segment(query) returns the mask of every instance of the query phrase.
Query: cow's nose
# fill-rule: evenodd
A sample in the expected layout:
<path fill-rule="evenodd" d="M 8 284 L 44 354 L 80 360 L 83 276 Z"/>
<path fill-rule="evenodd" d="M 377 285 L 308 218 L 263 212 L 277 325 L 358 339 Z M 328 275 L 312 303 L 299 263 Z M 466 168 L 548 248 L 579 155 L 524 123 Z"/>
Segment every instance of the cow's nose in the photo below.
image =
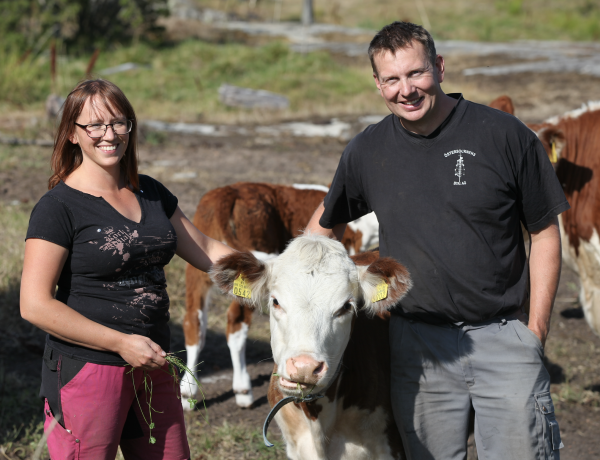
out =
<path fill-rule="evenodd" d="M 302 355 L 288 359 L 286 363 L 286 369 L 288 374 L 293 381 L 310 384 L 316 384 L 326 372 L 328 368 L 325 362 L 315 360 L 315 359 L 307 355 Z"/>

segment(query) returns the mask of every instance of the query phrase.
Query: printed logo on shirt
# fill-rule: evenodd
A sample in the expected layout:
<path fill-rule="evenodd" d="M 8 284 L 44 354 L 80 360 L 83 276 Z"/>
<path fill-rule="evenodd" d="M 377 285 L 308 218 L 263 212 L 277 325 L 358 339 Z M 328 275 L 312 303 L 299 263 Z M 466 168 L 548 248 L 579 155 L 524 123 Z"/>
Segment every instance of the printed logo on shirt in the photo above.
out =
<path fill-rule="evenodd" d="M 465 162 L 463 154 L 468 155 L 476 156 L 476 153 L 468 150 L 457 149 L 444 154 L 444 157 L 448 157 L 452 155 L 457 154 L 458 156 L 455 168 L 455 175 L 458 180 L 454 180 L 453 185 L 466 185 L 466 173 Z"/>
<path fill-rule="evenodd" d="M 142 275 L 131 277 L 122 277 L 117 280 L 117 286 L 125 286 L 129 288 L 134 285 L 146 285 L 150 284 L 150 279 L 144 274 L 140 274 Z"/>

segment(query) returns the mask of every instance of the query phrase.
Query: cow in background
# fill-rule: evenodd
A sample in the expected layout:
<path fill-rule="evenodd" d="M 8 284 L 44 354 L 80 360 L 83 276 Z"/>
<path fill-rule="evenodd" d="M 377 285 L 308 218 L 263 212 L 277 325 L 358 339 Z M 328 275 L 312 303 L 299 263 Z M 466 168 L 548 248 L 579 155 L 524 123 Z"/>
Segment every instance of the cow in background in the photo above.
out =
<path fill-rule="evenodd" d="M 205 234 L 241 251 L 253 251 L 257 257 L 264 259 L 281 253 L 292 238 L 300 234 L 307 224 L 314 211 L 326 195 L 327 188 L 320 186 L 298 185 L 294 187 L 261 183 L 238 183 L 208 191 L 199 202 L 193 221 L 194 225 Z M 183 324 L 187 356 L 188 369 L 196 369 L 199 355 L 205 344 L 207 328 L 207 307 L 212 283 L 208 275 L 188 265 L 186 271 L 186 313 Z M 233 389 L 238 407 L 250 407 L 254 400 L 252 392 L 250 376 L 246 368 L 245 346 L 252 317 L 252 309 L 233 300 L 228 309 L 226 335 L 233 366 Z M 371 242 L 375 239 L 367 233 L 369 225 L 363 228 L 364 233 L 347 228 L 343 238 L 342 243 L 351 254 L 363 250 L 363 236 Z M 197 390 L 197 385 L 184 375 L 181 382 L 181 393 L 185 396 L 193 396 Z"/>
<path fill-rule="evenodd" d="M 581 108 L 547 120 L 543 123 L 527 125 L 538 135 L 548 154 L 555 164 L 555 170 L 571 208 L 559 216 L 563 251 L 563 260 L 578 273 L 581 286 L 579 298 L 586 320 L 594 332 L 600 336 L 600 166 L 600 101 L 584 103 Z"/>
<path fill-rule="evenodd" d="M 302 397 L 309 394 L 324 396 L 313 401 L 285 405 L 275 417 L 286 441 L 288 458 L 298 460 L 329 459 L 405 459 L 401 438 L 393 418 L 390 396 L 390 366 L 388 325 L 389 313 L 387 309 L 397 303 L 411 287 L 411 280 L 405 267 L 390 258 L 379 259 L 378 252 L 364 253 L 350 258 L 341 243 L 323 236 L 304 235 L 294 239 L 280 256 L 263 262 L 248 253 L 234 253 L 220 259 L 213 267 L 211 277 L 222 290 L 232 295 L 234 282 L 241 275 L 250 287 L 251 298 L 241 300 L 257 306 L 268 300 L 270 313 L 271 343 L 275 365 L 268 392 L 269 403 L 273 406 L 285 397 Z M 382 284 L 387 289 L 384 295 L 381 289 Z"/>
<path fill-rule="evenodd" d="M 564 262 L 578 273 L 581 286 L 579 298 L 586 320 L 594 332 L 600 336 L 600 204 L 600 127 L 600 101 L 591 101 L 579 108 L 549 119 L 541 123 L 527 125 L 538 136 L 551 160 L 555 165 L 555 170 L 571 208 L 559 216 L 562 244 L 562 255 Z"/>
<path fill-rule="evenodd" d="M 510 97 L 503 95 L 493 100 L 489 105 L 489 107 L 497 109 L 510 114 L 514 116 L 514 106 Z"/>

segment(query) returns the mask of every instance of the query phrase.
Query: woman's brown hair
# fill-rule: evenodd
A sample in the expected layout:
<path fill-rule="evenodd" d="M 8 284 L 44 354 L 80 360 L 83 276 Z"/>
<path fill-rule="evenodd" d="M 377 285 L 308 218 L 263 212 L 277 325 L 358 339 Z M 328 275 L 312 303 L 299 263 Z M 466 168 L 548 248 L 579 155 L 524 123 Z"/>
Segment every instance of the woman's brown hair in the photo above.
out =
<path fill-rule="evenodd" d="M 71 142 L 69 138 L 73 135 L 75 128 L 75 123 L 82 111 L 85 103 L 89 98 L 97 98 L 97 102 L 102 102 L 113 117 L 119 112 L 133 123 L 125 153 L 120 163 L 121 168 L 130 187 L 135 191 L 139 191 L 139 186 L 137 154 L 137 122 L 134 109 L 122 91 L 114 84 L 106 80 L 98 79 L 80 82 L 67 97 L 63 107 L 63 111 L 61 121 L 55 136 L 54 149 L 51 160 L 51 165 L 53 172 L 48 184 L 49 189 L 54 188 L 60 181 L 65 179 L 82 164 L 82 154 L 80 146 Z"/>

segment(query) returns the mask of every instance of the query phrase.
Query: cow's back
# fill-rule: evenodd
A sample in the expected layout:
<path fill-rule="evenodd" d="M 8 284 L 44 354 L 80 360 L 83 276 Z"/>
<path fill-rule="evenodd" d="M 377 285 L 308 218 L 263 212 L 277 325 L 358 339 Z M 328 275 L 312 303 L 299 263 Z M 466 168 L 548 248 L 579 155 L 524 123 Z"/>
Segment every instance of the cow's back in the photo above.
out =
<path fill-rule="evenodd" d="M 277 192 L 278 186 L 260 183 L 237 183 L 232 185 L 219 188 L 207 192 L 200 201 L 193 221 L 194 225 L 201 231 L 212 238 L 219 240 L 238 250 L 253 250 L 268 253 L 278 253 L 284 250 L 286 242 L 292 237 L 282 221 Z"/>

